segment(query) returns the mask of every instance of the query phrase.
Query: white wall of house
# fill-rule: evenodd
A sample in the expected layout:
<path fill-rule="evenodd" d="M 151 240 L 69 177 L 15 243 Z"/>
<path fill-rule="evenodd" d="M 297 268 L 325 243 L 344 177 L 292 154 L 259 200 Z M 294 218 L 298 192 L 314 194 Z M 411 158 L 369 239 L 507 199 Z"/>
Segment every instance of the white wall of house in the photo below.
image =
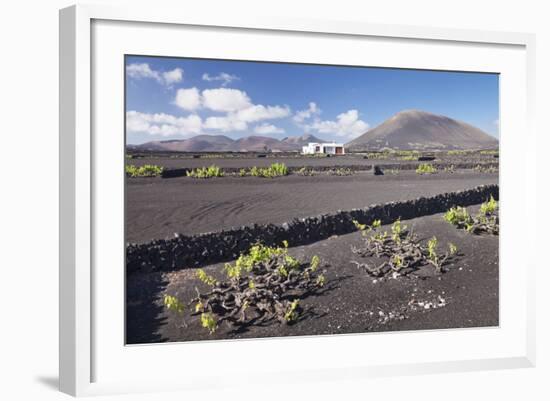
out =
<path fill-rule="evenodd" d="M 307 145 L 302 147 L 302 154 L 332 154 L 330 155 L 339 154 L 345 154 L 344 146 L 343 144 L 329 143 L 310 143 Z M 337 153 L 337 148 L 339 150 Z"/>

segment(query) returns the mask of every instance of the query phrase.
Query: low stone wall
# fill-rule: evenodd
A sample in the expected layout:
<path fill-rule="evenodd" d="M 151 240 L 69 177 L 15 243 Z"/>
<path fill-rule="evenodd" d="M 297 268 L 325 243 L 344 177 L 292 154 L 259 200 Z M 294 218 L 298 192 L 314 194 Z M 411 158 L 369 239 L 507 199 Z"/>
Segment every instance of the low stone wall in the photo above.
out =
<path fill-rule="evenodd" d="M 304 168 L 315 171 L 322 172 L 328 171 L 340 168 L 348 169 L 352 171 L 370 171 L 373 166 L 371 165 L 351 165 L 347 166 L 309 166 L 287 167 L 287 168 L 290 173 L 295 173 Z M 163 178 L 172 178 L 177 177 L 186 176 L 188 171 L 193 170 L 190 168 L 174 168 L 170 169 L 164 169 L 162 175 Z M 230 167 L 225 167 L 222 169 L 225 174 L 239 173 L 242 168 Z M 246 168 L 247 172 L 250 168 Z"/>
<path fill-rule="evenodd" d="M 340 168 L 344 169 L 348 169 L 355 172 L 362 171 L 371 171 L 374 165 L 366 164 L 364 165 L 358 165 L 310 166 L 300 166 L 288 167 L 288 172 L 295 173 L 304 168 L 319 172 L 324 172 Z M 481 166 L 485 168 L 498 168 L 499 166 L 498 162 L 481 163 L 469 162 L 450 163 L 436 162 L 427 162 L 430 164 L 441 170 L 452 166 L 456 169 L 473 169 L 478 166 Z M 415 170 L 423 162 L 412 162 L 408 163 L 385 163 L 373 164 L 379 166 L 382 170 L 386 169 L 399 170 Z M 186 176 L 188 171 L 193 170 L 190 168 L 172 168 L 170 169 L 164 169 L 162 173 L 162 178 L 172 178 Z M 223 170 L 225 174 L 238 173 L 242 168 L 229 167 L 224 167 Z"/>
<path fill-rule="evenodd" d="M 383 170 L 387 169 L 404 170 L 416 170 L 420 164 L 428 164 L 432 165 L 438 169 L 438 170 L 442 170 L 446 168 L 454 168 L 455 170 L 464 169 L 473 169 L 479 166 L 483 168 L 499 168 L 499 162 L 486 162 L 482 163 L 470 162 L 459 162 L 455 163 L 439 162 L 412 162 L 410 163 L 393 163 L 379 164 L 379 167 Z"/>
<path fill-rule="evenodd" d="M 390 223 L 399 218 L 404 220 L 443 212 L 456 205 L 467 206 L 481 203 L 489 199 L 491 195 L 498 200 L 499 190 L 498 185 L 486 185 L 467 190 L 442 194 L 427 198 L 423 197 L 406 201 L 393 202 L 356 209 L 294 220 L 283 224 L 252 225 L 224 231 L 188 236 L 181 235 L 172 239 L 158 240 L 143 244 L 128 244 L 126 251 L 126 265 L 128 273 L 143 272 L 158 270 L 168 271 L 201 266 L 235 259 L 258 241 L 270 246 L 279 245 L 286 239 L 291 246 L 302 245 L 325 239 L 333 235 L 340 235 L 350 233 L 356 230 L 353 220 L 369 224 L 376 219 L 380 219 L 384 225 Z"/>

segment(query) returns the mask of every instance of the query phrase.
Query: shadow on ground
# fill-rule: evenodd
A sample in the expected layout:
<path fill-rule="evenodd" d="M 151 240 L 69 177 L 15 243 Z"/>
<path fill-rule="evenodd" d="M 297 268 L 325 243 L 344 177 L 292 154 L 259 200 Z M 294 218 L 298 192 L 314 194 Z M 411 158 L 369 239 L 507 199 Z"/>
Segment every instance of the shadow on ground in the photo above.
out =
<path fill-rule="evenodd" d="M 163 309 L 159 300 L 168 283 L 161 273 L 150 273 L 148 274 L 141 274 L 131 275 L 127 277 L 126 309 L 126 344 L 134 344 L 166 342 L 166 339 L 158 333 L 158 329 L 165 323 L 166 318 L 161 315 Z"/>

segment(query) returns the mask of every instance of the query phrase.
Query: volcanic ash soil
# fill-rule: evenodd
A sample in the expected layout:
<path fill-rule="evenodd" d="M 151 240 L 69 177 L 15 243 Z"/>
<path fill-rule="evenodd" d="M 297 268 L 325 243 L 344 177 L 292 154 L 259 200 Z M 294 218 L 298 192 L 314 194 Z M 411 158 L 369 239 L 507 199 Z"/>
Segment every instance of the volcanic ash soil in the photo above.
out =
<path fill-rule="evenodd" d="M 131 344 L 152 342 L 250 338 L 373 332 L 499 326 L 498 236 L 481 235 L 475 236 L 449 225 L 440 214 L 402 222 L 415 230 L 420 240 L 425 241 L 434 236 L 438 238 L 441 253 L 450 241 L 459 248 L 459 259 L 448 267 L 449 271 L 438 275 L 432 266 L 425 266 L 410 276 L 380 279 L 369 276 L 350 261 L 362 259 L 351 252 L 351 246 L 361 246 L 362 240 L 360 232 L 331 238 L 309 245 L 289 249 L 290 255 L 308 261 L 317 254 L 325 265 L 327 282 L 321 295 L 311 296 L 299 302 L 304 311 L 300 320 L 292 325 L 276 323 L 264 326 L 251 326 L 243 330 L 227 327 L 223 323 L 212 336 L 201 327 L 198 318 L 185 313 L 185 321 L 178 315 L 164 309 L 162 304 L 165 293 L 174 296 L 187 303 L 195 294 L 195 287 L 206 290 L 196 277 L 196 269 L 187 269 L 170 273 L 137 274 L 128 276 L 127 297 L 127 342 Z M 204 267 L 206 272 L 220 279 L 224 278 L 221 264 Z"/>
<path fill-rule="evenodd" d="M 132 179 L 127 181 L 126 194 L 126 242 L 142 243 L 157 239 L 172 238 L 175 232 L 187 235 L 221 230 L 253 224 L 280 224 L 293 219 L 314 216 L 320 214 L 366 207 L 372 204 L 414 199 L 421 196 L 433 196 L 443 193 L 468 189 L 481 185 L 498 184 L 498 174 L 458 171 L 454 173 L 441 173 L 430 175 L 419 175 L 412 171 L 405 171 L 395 175 L 376 176 L 366 172 L 344 177 L 321 175 L 309 177 L 294 175 L 272 179 L 252 177 L 230 177 L 203 179 L 184 177 L 167 179 L 157 178 Z"/>

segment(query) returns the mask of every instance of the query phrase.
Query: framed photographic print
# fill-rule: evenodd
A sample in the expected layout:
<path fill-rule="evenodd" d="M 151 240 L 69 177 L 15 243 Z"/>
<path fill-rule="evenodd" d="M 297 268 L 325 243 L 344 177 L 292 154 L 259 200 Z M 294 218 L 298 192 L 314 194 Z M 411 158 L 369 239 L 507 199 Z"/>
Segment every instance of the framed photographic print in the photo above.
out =
<path fill-rule="evenodd" d="M 221 387 L 260 384 L 266 377 L 305 381 L 344 377 L 365 378 L 379 375 L 532 366 L 534 359 L 532 258 L 514 250 L 531 246 L 518 228 L 533 221 L 527 199 L 534 193 L 534 179 L 527 174 L 535 162 L 529 150 L 535 139 L 531 128 L 534 38 L 530 35 L 269 18 L 237 21 L 149 10 L 77 6 L 60 11 L 61 178 L 60 347 L 60 390 L 76 395 L 172 389 L 197 389 L 206 381 Z M 237 384 L 224 374 L 228 362 L 248 379 Z M 262 355 L 270 364 L 252 364 L 242 355 Z M 208 363 L 218 354 L 227 362 Z"/>

